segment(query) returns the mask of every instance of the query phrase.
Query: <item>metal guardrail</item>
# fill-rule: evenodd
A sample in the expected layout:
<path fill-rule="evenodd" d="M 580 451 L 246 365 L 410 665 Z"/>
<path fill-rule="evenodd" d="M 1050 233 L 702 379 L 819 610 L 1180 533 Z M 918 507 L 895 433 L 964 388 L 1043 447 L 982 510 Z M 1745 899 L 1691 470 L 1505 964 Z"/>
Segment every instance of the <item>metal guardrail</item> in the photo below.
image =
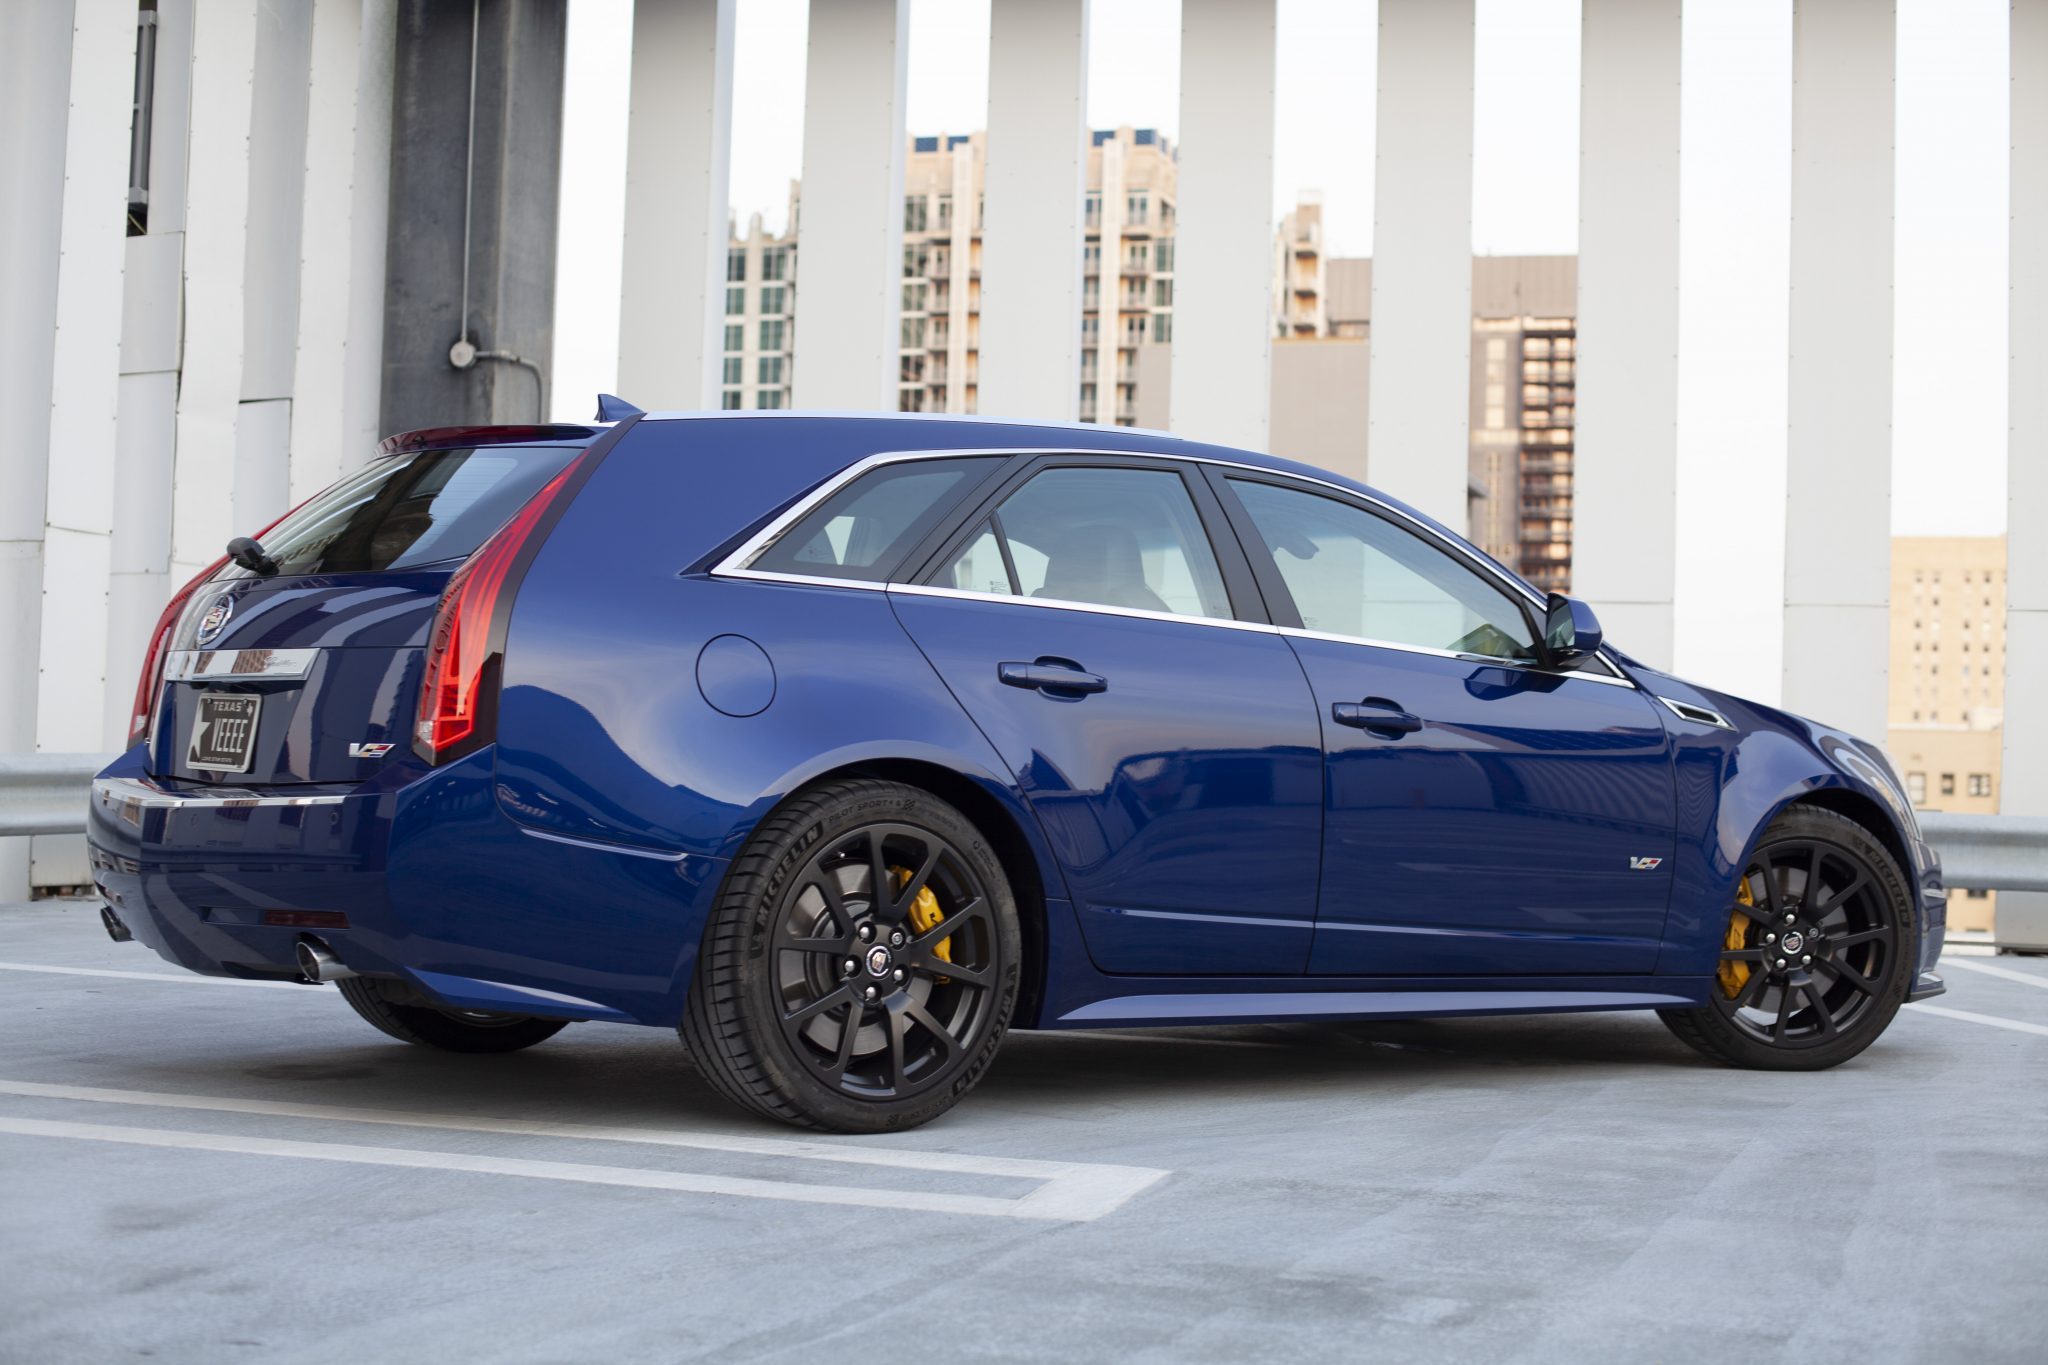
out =
<path fill-rule="evenodd" d="M 1923 812 L 1918 816 L 1924 835 L 1942 856 L 1944 881 L 1951 887 L 2008 891 L 2048 891 L 2048 818 Z M 0 836 L 79 833 L 84 832 L 90 778 L 114 756 L 93 754 L 0 755 Z"/>
<path fill-rule="evenodd" d="M 84 832 L 91 777 L 115 757 L 108 754 L 33 754 L 25 755 L 0 755 L 0 836 L 80 833 Z"/>

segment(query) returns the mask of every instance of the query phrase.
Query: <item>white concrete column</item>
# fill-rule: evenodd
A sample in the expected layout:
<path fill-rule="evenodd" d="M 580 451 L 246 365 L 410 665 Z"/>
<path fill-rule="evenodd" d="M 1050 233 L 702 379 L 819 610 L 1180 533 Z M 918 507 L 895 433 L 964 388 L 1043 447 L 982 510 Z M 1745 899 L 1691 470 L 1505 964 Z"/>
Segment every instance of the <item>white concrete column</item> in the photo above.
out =
<path fill-rule="evenodd" d="M 172 517 L 173 578 L 187 578 L 220 556 L 226 540 L 246 531 L 228 494 L 235 485 L 238 407 L 241 398 L 245 332 L 245 273 L 249 227 L 250 131 L 258 38 L 257 0 L 208 0 L 194 12 L 184 264 L 184 351 L 178 403 Z"/>
<path fill-rule="evenodd" d="M 1275 112 L 1276 0 L 1182 0 L 1181 117 L 1176 272 L 1169 408 L 1171 429 L 1190 438 L 1258 450 L 1267 448 L 1270 391 L 1272 206 Z M 1112 279 L 1105 232 L 1104 290 Z"/>
<path fill-rule="evenodd" d="M 109 745 L 105 716 L 107 623 L 130 155 L 137 27 L 136 14 L 118 5 L 84 4 L 77 6 L 71 47 L 69 115 L 65 130 L 62 253 L 57 270 L 57 304 L 52 366 L 39 687 L 36 715 L 39 749 L 88 753 Z"/>
<path fill-rule="evenodd" d="M 1783 704 L 1786 708 L 1881 743 L 1886 734 L 1889 643 L 1895 23 L 1893 5 L 1882 0 L 1795 0 L 1788 457 Z"/>
<path fill-rule="evenodd" d="M 2013 0 L 2011 12 L 2010 356 L 2007 537 L 2006 702 L 2003 724 L 2002 814 L 2048 816 L 2048 714 L 2039 703 L 2040 680 L 2048 677 L 2048 378 L 2048 333 L 2041 321 L 2048 313 L 2048 0 Z M 2001 916 L 2016 897 L 2000 893 Z"/>
<path fill-rule="evenodd" d="M 1044 420 L 1075 420 L 1078 411 L 1084 190 L 1087 152 L 1086 87 L 1089 0 L 993 0 L 990 25 L 989 122 L 983 255 L 979 412 Z"/>
<path fill-rule="evenodd" d="M 300 502 L 370 456 L 377 438 L 377 370 L 381 357 L 393 48 L 396 28 L 396 0 L 315 0 L 309 52 L 310 76 L 297 282 L 298 308 L 290 432 L 289 503 Z"/>
<path fill-rule="evenodd" d="M 1576 434 L 1572 591 L 1595 605 L 1610 636 L 1628 652 L 1658 667 L 1671 667 L 1674 640 L 1679 298 L 1680 0 L 1583 0 Z"/>
<path fill-rule="evenodd" d="M 0 44 L 0 240 L 8 245 L 0 254 L 0 753 L 29 752 L 35 747 L 44 532 L 53 368 L 52 342 L 56 321 L 73 17 L 70 3 L 21 5 L 9 15 L 7 41 Z M 30 840 L 0 838 L 0 902 L 26 899 L 29 893 Z"/>
<path fill-rule="evenodd" d="M 718 408 L 729 218 L 728 198 L 734 43 L 734 0 L 637 0 L 634 15 L 618 371 L 621 395 L 648 410 Z"/>
<path fill-rule="evenodd" d="M 1381 0 L 1379 14 L 1375 228 L 1372 292 L 1368 472 L 1373 484 L 1463 533 L 1468 524 L 1471 283 L 1474 0 Z"/>
<path fill-rule="evenodd" d="M 809 17 L 798 286 L 800 302 L 793 360 L 796 405 L 809 408 L 894 411 L 896 403 L 901 303 L 908 0 L 812 0 Z"/>

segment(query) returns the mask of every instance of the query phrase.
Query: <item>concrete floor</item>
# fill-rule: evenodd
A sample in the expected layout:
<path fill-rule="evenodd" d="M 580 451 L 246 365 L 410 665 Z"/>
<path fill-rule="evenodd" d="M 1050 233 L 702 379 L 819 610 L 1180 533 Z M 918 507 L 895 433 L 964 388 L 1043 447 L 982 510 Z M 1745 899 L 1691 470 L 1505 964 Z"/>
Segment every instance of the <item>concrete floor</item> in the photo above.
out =
<path fill-rule="evenodd" d="M 0 1359 L 11 1361 L 722 1360 L 1123 1359 L 2042 1361 L 2048 1350 L 2048 960 L 1977 957 L 1950 964 L 1947 1015 L 1912 1006 L 1862 1059 L 1821 1075 L 1744 1074 L 1703 1063 L 1642 1014 L 1108 1035 L 1016 1035 L 982 1088 L 946 1120 L 901 1138 L 805 1142 L 727 1111 L 662 1031 L 583 1024 L 522 1055 L 465 1059 L 386 1041 L 325 990 L 22 971 L 23 965 L 171 975 L 146 949 L 107 942 L 89 906 L 0 907 Z M 648 1142 L 563 1132 L 559 1125 L 623 1125 Z M 555 1131 L 491 1131 L 490 1119 L 539 1121 Z"/>

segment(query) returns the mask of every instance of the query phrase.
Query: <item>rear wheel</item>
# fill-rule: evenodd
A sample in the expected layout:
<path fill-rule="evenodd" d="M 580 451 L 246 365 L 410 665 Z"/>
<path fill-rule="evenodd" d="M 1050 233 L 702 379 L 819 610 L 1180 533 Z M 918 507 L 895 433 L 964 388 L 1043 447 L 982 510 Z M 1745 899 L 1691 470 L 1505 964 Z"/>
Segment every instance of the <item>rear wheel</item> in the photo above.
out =
<path fill-rule="evenodd" d="M 344 999 L 366 1020 L 386 1034 L 402 1041 L 464 1053 L 501 1053 L 519 1050 L 546 1040 L 565 1027 L 569 1021 L 480 1011 L 446 1009 L 425 1002 L 423 998 L 395 983 L 360 977 L 335 982 Z"/>
<path fill-rule="evenodd" d="M 1904 1000 L 1917 950 L 1908 883 L 1889 851 L 1862 826 L 1832 811 L 1794 806 L 1771 824 L 1735 888 L 1711 999 L 1705 1007 L 1659 1011 L 1661 1019 L 1688 1045 L 1726 1064 L 1760 1069 L 1815 1070 L 1834 1066 L 1860 1053 L 1884 1030 Z"/>
<path fill-rule="evenodd" d="M 843 780 L 798 794 L 764 821 L 736 860 L 707 926 L 681 1034 L 698 1067 L 725 1096 L 756 1112 L 793 1125 L 842 1132 L 880 1132 L 916 1126 L 944 1112 L 980 1080 L 1006 1031 L 1018 992 L 1020 943 L 1015 904 L 1000 863 L 971 820 L 921 788 L 877 780 Z"/>

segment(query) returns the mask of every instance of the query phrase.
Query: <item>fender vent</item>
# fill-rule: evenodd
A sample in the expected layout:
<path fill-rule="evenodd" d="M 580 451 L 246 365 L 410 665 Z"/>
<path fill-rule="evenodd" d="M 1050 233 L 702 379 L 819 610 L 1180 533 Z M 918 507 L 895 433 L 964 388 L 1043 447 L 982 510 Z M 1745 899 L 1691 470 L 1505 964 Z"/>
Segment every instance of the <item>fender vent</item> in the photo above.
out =
<path fill-rule="evenodd" d="M 1691 722 L 1731 730 L 1735 727 L 1722 715 L 1707 708 L 1661 696 L 1657 699 L 1677 716 Z"/>

